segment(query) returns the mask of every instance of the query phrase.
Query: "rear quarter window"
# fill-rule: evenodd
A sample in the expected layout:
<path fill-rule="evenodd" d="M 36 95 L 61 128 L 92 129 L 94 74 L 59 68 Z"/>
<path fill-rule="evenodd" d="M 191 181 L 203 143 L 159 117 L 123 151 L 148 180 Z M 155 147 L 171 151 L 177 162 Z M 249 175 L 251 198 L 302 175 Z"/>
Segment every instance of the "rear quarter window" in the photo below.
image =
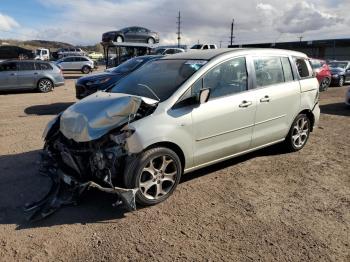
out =
<path fill-rule="evenodd" d="M 294 59 L 298 73 L 301 79 L 302 78 L 308 78 L 313 76 L 312 68 L 311 67 L 310 63 L 307 59 L 303 58 L 296 58 L 298 57 L 294 58 Z"/>
<path fill-rule="evenodd" d="M 53 70 L 52 66 L 48 63 L 44 63 L 40 62 L 38 64 L 38 61 L 35 65 L 37 70 Z"/>

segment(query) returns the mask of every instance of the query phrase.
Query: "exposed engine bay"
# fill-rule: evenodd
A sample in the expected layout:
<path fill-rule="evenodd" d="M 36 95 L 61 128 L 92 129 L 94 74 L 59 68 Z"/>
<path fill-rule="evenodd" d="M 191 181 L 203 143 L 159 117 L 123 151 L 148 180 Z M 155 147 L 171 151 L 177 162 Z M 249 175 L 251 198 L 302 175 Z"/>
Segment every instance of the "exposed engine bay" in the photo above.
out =
<path fill-rule="evenodd" d="M 157 106 L 157 101 L 150 99 L 120 94 L 111 94 L 99 92 L 71 106 L 49 124 L 44 133 L 45 144 L 42 154 L 40 172 L 50 177 L 52 182 L 51 188 L 46 196 L 39 201 L 27 205 L 25 211 L 31 221 L 43 218 L 51 214 L 63 205 L 77 204 L 82 193 L 90 188 L 95 188 L 108 193 L 117 194 L 116 205 L 124 205 L 129 211 L 136 210 L 135 198 L 138 188 L 126 189 L 121 187 L 126 161 L 135 156 L 128 151 L 127 139 L 136 131 L 128 128 L 128 124 L 153 113 Z"/>

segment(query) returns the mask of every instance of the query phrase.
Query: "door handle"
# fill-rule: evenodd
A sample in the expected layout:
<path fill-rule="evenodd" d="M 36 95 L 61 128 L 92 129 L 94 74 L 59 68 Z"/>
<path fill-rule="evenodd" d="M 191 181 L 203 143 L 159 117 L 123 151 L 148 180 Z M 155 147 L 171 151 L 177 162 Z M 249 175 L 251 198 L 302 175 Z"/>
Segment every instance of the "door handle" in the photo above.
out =
<path fill-rule="evenodd" d="M 243 100 L 241 104 L 239 104 L 239 107 L 243 108 L 248 107 L 251 105 L 252 105 L 252 101 L 248 101 L 244 100 L 244 102 Z"/>
<path fill-rule="evenodd" d="M 16 73 L 12 73 L 9 75 L 13 76 L 16 76 Z"/>
<path fill-rule="evenodd" d="M 34 75 L 38 75 L 37 71 L 36 73 L 35 71 Z"/>
<path fill-rule="evenodd" d="M 270 101 L 270 97 L 267 95 L 259 100 L 261 101 L 259 102 L 269 102 Z"/>

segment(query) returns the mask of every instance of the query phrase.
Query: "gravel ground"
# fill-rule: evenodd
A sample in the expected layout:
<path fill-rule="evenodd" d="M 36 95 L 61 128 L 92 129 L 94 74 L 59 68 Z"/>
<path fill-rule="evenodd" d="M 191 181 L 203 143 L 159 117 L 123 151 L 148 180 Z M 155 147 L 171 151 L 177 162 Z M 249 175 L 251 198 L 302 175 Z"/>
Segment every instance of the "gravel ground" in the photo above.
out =
<path fill-rule="evenodd" d="M 313 133 L 305 148 L 299 152 L 286 154 L 276 145 L 184 176 L 175 193 L 165 202 L 153 207 L 139 209 L 131 214 L 111 206 L 113 199 L 109 195 L 93 191 L 89 192 L 78 207 L 65 207 L 46 220 L 34 223 L 27 223 L 22 212 L 23 205 L 38 198 L 47 190 L 48 179 L 37 174 L 39 152 L 43 145 L 41 134 L 47 122 L 55 115 L 75 101 L 74 90 L 74 79 L 78 75 L 71 74 L 67 76 L 66 85 L 46 94 L 31 92 L 0 93 L 0 261 L 127 261 L 131 260 L 160 261 L 252 261 L 350 261 L 350 109 L 343 104 L 346 88 L 332 88 L 321 94 L 321 113 L 320 126 Z"/>

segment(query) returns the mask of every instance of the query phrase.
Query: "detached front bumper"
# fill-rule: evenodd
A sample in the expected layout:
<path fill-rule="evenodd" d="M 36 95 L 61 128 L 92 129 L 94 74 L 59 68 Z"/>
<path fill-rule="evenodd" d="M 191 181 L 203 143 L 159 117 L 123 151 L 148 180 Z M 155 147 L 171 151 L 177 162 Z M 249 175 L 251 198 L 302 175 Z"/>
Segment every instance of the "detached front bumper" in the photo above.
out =
<path fill-rule="evenodd" d="M 65 173 L 54 164 L 54 160 L 47 154 L 42 154 L 42 165 L 39 172 L 48 176 L 52 181 L 51 187 L 47 194 L 40 200 L 26 205 L 24 211 L 26 214 L 28 220 L 40 220 L 52 214 L 60 208 L 60 207 L 70 205 L 77 205 L 80 197 L 82 193 L 91 188 L 95 188 L 101 191 L 118 195 L 115 205 L 124 204 L 127 210 L 132 211 L 136 210 L 135 196 L 138 190 L 139 189 L 127 189 L 113 186 L 107 187 L 101 185 L 93 181 L 82 182 L 71 176 Z"/>

